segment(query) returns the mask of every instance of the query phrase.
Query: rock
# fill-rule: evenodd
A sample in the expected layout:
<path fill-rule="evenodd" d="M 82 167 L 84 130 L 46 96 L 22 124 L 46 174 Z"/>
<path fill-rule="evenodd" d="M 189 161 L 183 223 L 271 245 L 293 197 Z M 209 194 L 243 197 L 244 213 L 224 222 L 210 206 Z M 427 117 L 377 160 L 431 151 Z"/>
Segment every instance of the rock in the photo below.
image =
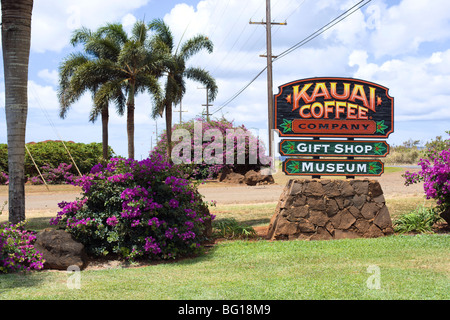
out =
<path fill-rule="evenodd" d="M 35 246 L 36 250 L 40 252 L 45 260 L 44 269 L 48 269 L 67 270 L 69 266 L 76 266 L 82 270 L 87 264 L 87 256 L 85 252 L 84 245 L 73 239 L 72 235 L 63 230 L 58 230 L 47 228 L 38 233 L 36 236 Z"/>
<path fill-rule="evenodd" d="M 381 229 L 385 229 L 393 226 L 392 225 L 392 224 L 390 216 L 388 210 L 386 206 L 384 206 L 378 213 L 375 218 L 373 222 Z"/>
<path fill-rule="evenodd" d="M 365 180 L 323 180 L 317 179 L 307 180 L 293 179 L 288 181 L 281 195 L 274 214 L 271 219 L 266 238 L 273 240 L 322 240 L 367 237 L 377 237 L 392 234 L 393 230 L 391 220 L 388 209 L 385 204 L 383 193 L 377 181 Z"/>
<path fill-rule="evenodd" d="M 227 176 L 221 181 L 228 183 L 239 184 L 243 184 L 245 179 L 243 175 L 238 173 L 232 172 L 228 173 L 230 174 L 225 175 Z"/>
<path fill-rule="evenodd" d="M 263 184 L 270 184 L 274 183 L 274 179 L 273 179 L 272 175 L 265 175 L 260 173 L 262 172 L 257 172 L 253 170 L 250 170 L 245 174 L 244 179 L 244 183 L 248 185 L 253 186 Z"/>
<path fill-rule="evenodd" d="M 232 171 L 229 167 L 225 166 L 225 168 L 224 166 L 218 176 L 219 183 L 220 182 L 221 182 L 225 180 L 226 178 Z"/>

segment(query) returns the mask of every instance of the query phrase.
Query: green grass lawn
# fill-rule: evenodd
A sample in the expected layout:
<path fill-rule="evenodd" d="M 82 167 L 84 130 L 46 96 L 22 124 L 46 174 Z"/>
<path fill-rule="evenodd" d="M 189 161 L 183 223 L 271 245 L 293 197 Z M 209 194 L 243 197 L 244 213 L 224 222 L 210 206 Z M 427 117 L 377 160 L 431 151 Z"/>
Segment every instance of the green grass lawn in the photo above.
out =
<path fill-rule="evenodd" d="M 144 266 L 124 268 L 119 267 L 99 270 L 85 270 L 79 273 L 81 289 L 69 289 L 68 285 L 75 276 L 63 271 L 42 271 L 23 274 L 0 274 L 0 299 L 152 299 L 159 300 L 180 299 L 249 300 L 262 299 L 266 300 L 311 299 L 393 299 L 450 300 L 450 235 L 428 234 L 414 236 L 398 235 L 373 239 L 354 239 L 319 241 L 224 241 L 217 244 L 202 256 L 182 260 Z M 221 205 L 210 210 L 218 219 L 233 218 L 244 224 L 255 226 L 267 225 L 274 212 L 276 203 L 244 205 Z M 393 219 L 401 214 L 410 212 L 420 205 L 433 205 L 422 197 L 386 198 L 387 205 Z M 27 212 L 28 228 L 38 230 L 43 228 L 42 222 L 54 217 L 55 212 Z M 377 275 L 369 271 L 374 267 L 379 271 L 380 289 L 369 288 L 367 284 Z"/>
<path fill-rule="evenodd" d="M 228 241 L 219 243 L 207 253 L 199 257 L 168 263 L 157 264 L 143 267 L 120 268 L 101 270 L 87 270 L 80 273 L 80 289 L 69 289 L 67 285 L 74 275 L 64 272 L 44 271 L 21 274 L 0 275 L 0 299 L 199 299 L 203 300 L 258 299 L 278 300 L 299 299 L 450 299 L 450 235 L 420 235 L 416 236 L 393 236 L 374 239 L 353 239 L 326 241 Z M 369 288 L 367 283 L 375 274 L 368 272 L 370 265 L 379 268 L 380 289 Z"/>

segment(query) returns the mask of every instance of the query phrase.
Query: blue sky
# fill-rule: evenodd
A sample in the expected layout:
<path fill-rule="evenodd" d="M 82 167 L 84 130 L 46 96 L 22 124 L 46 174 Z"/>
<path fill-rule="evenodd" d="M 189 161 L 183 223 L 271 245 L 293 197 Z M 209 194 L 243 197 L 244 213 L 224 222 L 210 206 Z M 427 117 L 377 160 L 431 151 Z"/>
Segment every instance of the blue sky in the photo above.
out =
<path fill-rule="evenodd" d="M 59 139 L 81 142 L 101 142 L 101 122 L 88 123 L 89 111 L 92 105 L 89 93 L 72 106 L 65 120 L 58 118 L 57 86 L 59 65 L 64 57 L 78 50 L 70 46 L 69 39 L 74 29 L 84 26 L 94 29 L 109 22 L 122 22 L 127 29 L 138 19 L 150 20 L 162 17 L 172 29 L 177 41 L 202 33 L 210 38 L 215 46 L 213 54 L 201 53 L 189 61 L 192 66 L 200 66 L 210 71 L 219 85 L 219 94 L 211 109 L 214 113 L 213 118 L 222 116 L 256 130 L 263 136 L 267 135 L 266 78 L 265 72 L 243 93 L 224 108 L 219 108 L 265 67 L 266 60 L 258 56 L 265 53 L 265 30 L 263 26 L 248 24 L 249 20 L 260 21 L 265 18 L 265 0 L 206 0 L 200 1 L 154 0 L 100 1 L 38 0 L 34 4 L 29 77 L 29 107 L 26 142 Z M 442 0 L 425 1 L 419 0 L 373 0 L 353 15 L 299 49 L 274 63 L 274 95 L 280 85 L 298 79 L 320 76 L 352 77 L 375 82 L 388 87 L 395 100 L 395 131 L 387 141 L 391 144 L 400 144 L 410 138 L 425 142 L 449 130 L 450 110 L 450 2 Z M 287 21 L 287 26 L 273 26 L 273 55 L 282 52 L 306 37 L 359 1 L 353 0 L 272 0 L 272 17 L 274 21 Z M 155 121 L 150 117 L 151 101 L 149 96 L 141 95 L 136 99 L 136 159 L 145 158 L 155 141 L 156 127 L 160 133 L 165 125 L 163 117 Z M 206 92 L 197 83 L 189 82 L 187 93 L 183 100 L 183 120 L 189 120 L 202 113 Z M 118 155 L 127 156 L 126 119 L 111 112 L 109 129 L 110 144 Z M 2 69 L 0 78 L 0 143 L 6 143 L 6 122 L 4 118 L 4 83 Z M 178 122 L 179 114 L 174 112 L 174 121 Z"/>

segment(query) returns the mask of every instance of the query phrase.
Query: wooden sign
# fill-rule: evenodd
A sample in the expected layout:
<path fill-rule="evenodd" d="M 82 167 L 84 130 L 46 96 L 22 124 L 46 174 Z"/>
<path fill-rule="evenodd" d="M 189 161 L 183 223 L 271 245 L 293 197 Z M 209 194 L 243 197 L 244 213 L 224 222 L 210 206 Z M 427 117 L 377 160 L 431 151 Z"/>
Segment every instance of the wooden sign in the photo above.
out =
<path fill-rule="evenodd" d="M 286 139 L 282 139 L 279 145 L 279 151 L 282 156 L 322 156 L 345 157 L 385 157 L 389 152 L 389 145 L 384 141 L 348 141 L 326 140 L 308 140 Z"/>
<path fill-rule="evenodd" d="M 387 88 L 371 82 L 350 78 L 312 78 L 294 81 L 283 85 L 279 87 L 279 92 L 274 99 L 274 127 L 281 137 L 340 137 L 387 138 L 394 130 L 394 124 L 393 120 L 394 110 L 393 105 L 394 99 L 389 96 Z"/>
<path fill-rule="evenodd" d="M 287 159 L 283 164 L 282 171 L 288 175 L 299 175 L 297 176 L 306 175 L 310 176 L 313 175 L 330 175 L 335 176 L 339 175 L 354 176 L 380 176 L 384 171 L 383 163 L 378 160 L 335 160 L 321 159 L 319 160 L 315 159 Z"/>

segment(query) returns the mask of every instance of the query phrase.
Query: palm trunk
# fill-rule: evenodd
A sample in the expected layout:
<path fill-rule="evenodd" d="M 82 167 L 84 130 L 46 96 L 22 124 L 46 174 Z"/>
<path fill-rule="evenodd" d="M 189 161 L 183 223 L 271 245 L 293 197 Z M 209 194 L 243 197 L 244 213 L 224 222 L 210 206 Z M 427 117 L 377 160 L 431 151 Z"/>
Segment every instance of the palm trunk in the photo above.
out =
<path fill-rule="evenodd" d="M 101 113 L 102 121 L 102 143 L 103 155 L 103 159 L 108 160 L 110 156 L 109 153 L 108 131 L 109 113 L 108 107 L 104 107 L 102 110 L 102 115 Z"/>
<path fill-rule="evenodd" d="M 166 127 L 167 145 L 167 149 L 168 161 L 171 162 L 172 146 L 172 119 L 172 103 L 167 101 L 165 111 L 166 123 Z"/>
<path fill-rule="evenodd" d="M 28 72 L 28 68 L 30 48 L 31 26 L 31 19 L 33 4 L 33 0 L 1 0 L 2 20 L 2 43 L 4 70 L 5 88 L 5 109 L 7 129 L 8 155 L 9 185 L 9 222 L 15 224 L 21 221 L 25 220 L 25 190 L 24 186 L 25 182 L 24 166 L 25 152 L 25 135 L 28 103 L 27 92 Z"/>
<path fill-rule="evenodd" d="M 127 104 L 127 124 L 128 146 L 128 158 L 133 159 L 134 159 L 134 115 L 135 105 L 134 101 L 135 89 L 135 85 L 136 84 L 132 83 L 130 85 L 130 89 Z"/>

